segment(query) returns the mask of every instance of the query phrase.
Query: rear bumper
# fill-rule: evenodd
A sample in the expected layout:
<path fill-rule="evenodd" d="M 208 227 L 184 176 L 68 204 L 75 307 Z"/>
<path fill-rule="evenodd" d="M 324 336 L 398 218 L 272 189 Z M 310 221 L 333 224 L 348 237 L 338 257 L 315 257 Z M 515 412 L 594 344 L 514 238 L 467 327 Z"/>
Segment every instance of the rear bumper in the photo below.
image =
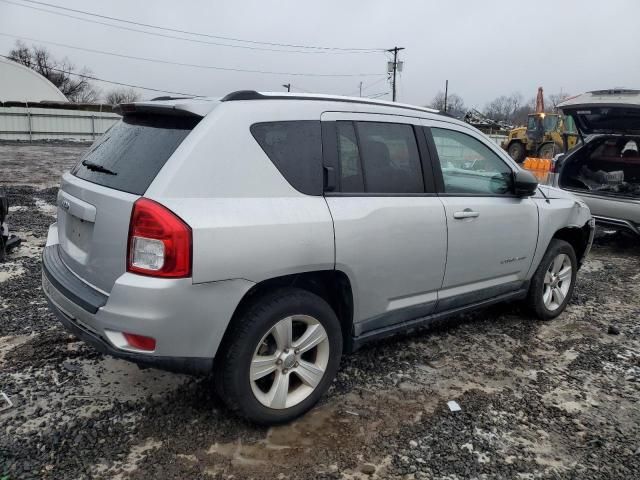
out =
<path fill-rule="evenodd" d="M 199 284 L 193 284 L 191 279 L 172 279 L 154 278 L 125 273 L 118 278 L 108 295 L 87 284 L 66 266 L 58 254 L 57 231 L 53 225 L 43 255 L 42 285 L 51 309 L 67 329 L 102 352 L 137 363 L 173 371 L 190 372 L 200 372 L 210 370 L 220 342 L 238 304 L 254 283 L 244 280 L 232 280 Z M 123 336 L 123 332 L 147 336 L 156 339 L 156 349 L 152 352 L 141 351 L 129 346 Z"/>
<path fill-rule="evenodd" d="M 67 330 L 81 340 L 90 345 L 102 353 L 133 362 L 141 366 L 157 368 L 178 373 L 201 374 L 205 374 L 211 371 L 213 367 L 213 358 L 175 357 L 169 357 L 155 356 L 144 354 L 139 354 L 123 351 L 112 346 L 109 341 L 102 337 L 96 332 L 90 331 L 87 327 L 70 317 L 47 297 L 48 304 L 50 309 L 56 316 Z"/>

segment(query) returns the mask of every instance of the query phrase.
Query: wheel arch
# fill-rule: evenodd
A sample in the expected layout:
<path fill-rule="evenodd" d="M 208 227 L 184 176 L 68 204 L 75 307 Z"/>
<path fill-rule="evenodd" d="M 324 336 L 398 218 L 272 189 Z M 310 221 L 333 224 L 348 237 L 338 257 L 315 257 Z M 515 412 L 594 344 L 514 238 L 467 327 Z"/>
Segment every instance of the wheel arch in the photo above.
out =
<path fill-rule="evenodd" d="M 572 246 L 578 260 L 579 265 L 581 265 L 584 256 L 589 244 L 590 234 L 588 223 L 584 227 L 573 226 L 568 226 L 560 229 L 555 232 L 552 239 L 564 240 Z"/>
<path fill-rule="evenodd" d="M 350 280 L 346 274 L 339 270 L 320 270 L 280 276 L 267 279 L 256 284 L 246 292 L 236 308 L 227 328 L 221 344 L 224 343 L 231 326 L 240 318 L 249 305 L 259 301 L 261 297 L 274 290 L 288 287 L 297 288 L 308 291 L 324 299 L 331 307 L 340 321 L 343 337 L 343 345 L 344 351 L 351 351 L 352 347 L 353 307 L 353 294 Z"/>

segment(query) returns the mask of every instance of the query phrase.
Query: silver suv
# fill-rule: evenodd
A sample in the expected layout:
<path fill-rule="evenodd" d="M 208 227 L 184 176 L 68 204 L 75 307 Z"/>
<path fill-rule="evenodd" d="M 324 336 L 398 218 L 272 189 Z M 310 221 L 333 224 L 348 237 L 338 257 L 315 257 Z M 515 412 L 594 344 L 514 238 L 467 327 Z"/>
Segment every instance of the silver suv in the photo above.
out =
<path fill-rule="evenodd" d="M 70 173 L 64 174 L 58 197 L 58 221 L 51 226 L 43 256 L 43 287 L 52 309 L 67 329 L 107 354 L 176 371 L 213 372 L 222 397 L 231 408 L 259 424 L 287 422 L 311 408 L 332 383 L 342 354 L 353 351 L 369 341 L 429 324 L 435 320 L 502 301 L 523 299 L 537 316 L 547 320 L 561 314 L 572 295 L 576 273 L 592 244 L 593 224 L 588 207 L 566 191 L 541 186 L 477 129 L 435 111 L 406 105 L 344 97 L 285 95 L 240 91 L 219 99 L 163 99 L 120 106 L 123 118 L 87 151 Z"/>

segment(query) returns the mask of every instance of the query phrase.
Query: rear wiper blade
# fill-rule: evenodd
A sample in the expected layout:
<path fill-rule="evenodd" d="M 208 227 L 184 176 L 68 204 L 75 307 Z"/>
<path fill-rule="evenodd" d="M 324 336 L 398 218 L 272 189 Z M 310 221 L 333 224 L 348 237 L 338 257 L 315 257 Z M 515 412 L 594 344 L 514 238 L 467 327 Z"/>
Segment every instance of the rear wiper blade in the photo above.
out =
<path fill-rule="evenodd" d="M 102 166 L 98 164 L 91 162 L 87 160 L 83 160 L 82 163 L 83 166 L 92 171 L 103 173 L 111 175 L 117 175 L 117 173 Z"/>

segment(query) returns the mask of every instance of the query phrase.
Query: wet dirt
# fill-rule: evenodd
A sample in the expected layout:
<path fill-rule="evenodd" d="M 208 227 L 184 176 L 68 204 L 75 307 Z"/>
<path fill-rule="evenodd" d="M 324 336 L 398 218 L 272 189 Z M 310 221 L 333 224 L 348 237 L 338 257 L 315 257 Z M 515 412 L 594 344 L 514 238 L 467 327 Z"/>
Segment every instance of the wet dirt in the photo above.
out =
<path fill-rule="evenodd" d="M 272 428 L 252 426 L 229 413 L 215 395 L 211 379 L 182 376 L 138 367 L 100 355 L 62 330 L 46 308 L 40 287 L 38 256 L 52 218 L 47 206 L 55 203 L 55 189 L 8 186 L 14 209 L 11 221 L 27 240 L 0 268 L 12 278 L 0 277 L 0 389 L 9 395 L 16 406 L 0 414 L 0 478 L 53 478 L 350 479 L 456 479 L 473 478 L 632 479 L 640 469 L 640 297 L 636 294 L 640 273 L 640 241 L 619 234 L 599 235 L 589 259 L 579 274 L 574 298 L 564 314 L 552 322 L 536 322 L 516 304 L 498 306 L 453 319 L 436 327 L 376 343 L 344 359 L 329 393 L 311 413 L 290 424 Z M 462 411 L 452 413 L 446 404 L 456 400 Z M 620 331 L 617 335 L 607 333 L 612 324 Z"/>

